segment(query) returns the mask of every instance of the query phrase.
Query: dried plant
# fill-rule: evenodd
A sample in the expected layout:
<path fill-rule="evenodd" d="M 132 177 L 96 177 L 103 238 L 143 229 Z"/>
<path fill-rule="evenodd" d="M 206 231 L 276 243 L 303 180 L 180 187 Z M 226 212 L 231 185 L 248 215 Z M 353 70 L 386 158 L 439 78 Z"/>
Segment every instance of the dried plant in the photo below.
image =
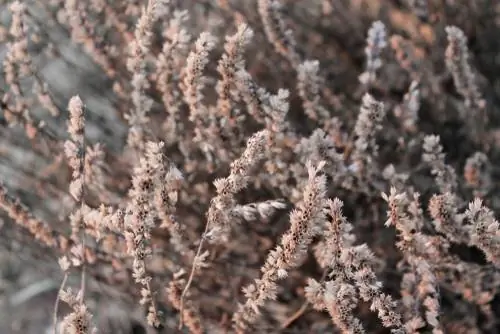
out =
<path fill-rule="evenodd" d="M 26 1 L 0 1 L 0 58 L 3 70 L 0 82 L 0 229 L 0 314 L 0 332 L 39 333 L 44 326 L 52 333 L 131 333 L 140 328 L 150 332 L 233 333 L 497 333 L 500 329 L 500 250 L 498 178 L 500 73 L 496 56 L 500 51 L 500 6 L 495 1 L 353 0 L 286 1 L 68 0 Z M 102 309 L 110 301 L 123 323 L 115 325 Z M 8 263 L 16 263 L 18 270 L 10 270 Z"/>

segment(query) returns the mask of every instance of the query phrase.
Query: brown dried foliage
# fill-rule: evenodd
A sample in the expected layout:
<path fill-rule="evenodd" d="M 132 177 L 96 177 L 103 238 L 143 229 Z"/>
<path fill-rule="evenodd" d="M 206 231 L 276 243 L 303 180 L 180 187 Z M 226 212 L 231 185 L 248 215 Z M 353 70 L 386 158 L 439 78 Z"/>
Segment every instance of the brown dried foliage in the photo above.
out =
<path fill-rule="evenodd" d="M 167 334 L 179 329 L 195 333 L 323 333 L 328 332 L 367 333 L 497 333 L 500 329 L 500 226 L 495 218 L 500 210 L 497 163 L 500 155 L 499 65 L 494 60 L 500 52 L 500 6 L 494 1 L 313 0 L 203 1 L 153 0 L 144 1 L 68 0 L 20 2 L 0 1 L 2 49 L 0 172 L 0 208 L 4 219 L 1 243 L 5 253 L 22 243 L 23 268 L 44 267 L 55 281 L 65 274 L 56 302 L 53 330 L 68 333 L 88 333 L 108 320 L 99 315 L 99 300 L 106 296 L 141 310 L 143 326 Z M 41 247 L 57 258 L 37 261 Z M 69 308 L 58 308 L 63 301 Z"/>

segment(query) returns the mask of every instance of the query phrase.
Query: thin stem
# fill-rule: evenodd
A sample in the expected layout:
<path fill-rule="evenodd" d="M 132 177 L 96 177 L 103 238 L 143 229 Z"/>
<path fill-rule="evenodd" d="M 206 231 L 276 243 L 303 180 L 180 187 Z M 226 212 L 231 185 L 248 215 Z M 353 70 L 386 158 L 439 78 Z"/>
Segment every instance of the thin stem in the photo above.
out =
<path fill-rule="evenodd" d="M 284 329 L 288 328 L 293 322 L 303 315 L 308 308 L 309 304 L 308 300 L 307 302 L 306 300 L 302 305 L 295 313 L 285 320 L 286 321 L 282 324 L 281 328 Z"/>
<path fill-rule="evenodd" d="M 57 334 L 57 327 L 58 315 L 58 311 L 60 299 L 61 292 L 62 292 L 66 284 L 68 277 L 68 273 L 65 273 L 63 280 L 59 289 L 58 292 L 55 303 L 54 307 L 53 316 L 53 334 Z"/>
<path fill-rule="evenodd" d="M 84 301 L 84 297 L 86 288 L 86 265 L 85 260 L 86 262 L 86 256 L 85 252 L 86 246 L 85 237 L 85 233 L 82 229 L 81 235 L 82 234 L 81 238 L 82 248 L 82 252 L 81 256 L 82 256 L 81 277 L 81 288 L 80 286 L 81 294 L 81 303 L 85 302 Z M 83 203 L 82 206 L 83 208 Z"/>
<path fill-rule="evenodd" d="M 86 247 L 85 228 L 84 224 L 83 211 L 85 203 L 85 198 L 84 200 L 85 192 L 85 163 L 86 155 L 85 132 L 85 126 L 83 126 L 83 140 L 81 144 L 81 178 L 83 179 L 82 192 L 79 200 L 80 204 L 80 214 L 82 221 L 80 222 L 82 227 L 80 232 L 80 236 L 82 248 L 81 253 L 82 251 L 81 258 L 82 262 L 81 269 L 81 303 L 84 304 L 84 299 L 86 284 L 86 253 L 85 251 Z M 82 113 L 82 117 L 85 117 L 83 111 Z"/>
<path fill-rule="evenodd" d="M 203 233 L 197 251 L 193 260 L 193 263 L 188 280 L 184 288 L 180 298 L 180 306 L 179 310 L 180 314 L 179 331 L 183 326 L 183 318 L 184 300 L 187 293 L 193 280 L 197 264 L 197 259 L 198 259 L 202 249 L 203 244 L 207 234 L 210 223 L 207 221 L 204 232 Z"/>

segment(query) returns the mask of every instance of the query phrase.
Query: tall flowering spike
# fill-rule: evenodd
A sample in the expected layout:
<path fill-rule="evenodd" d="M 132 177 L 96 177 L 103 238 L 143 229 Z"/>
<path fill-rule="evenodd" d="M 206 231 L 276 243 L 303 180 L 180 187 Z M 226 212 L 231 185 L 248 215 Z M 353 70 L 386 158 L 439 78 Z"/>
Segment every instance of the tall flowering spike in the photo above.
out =
<path fill-rule="evenodd" d="M 357 136 L 366 138 L 370 135 L 376 130 L 380 128 L 380 124 L 379 124 L 385 115 L 384 107 L 383 103 L 378 101 L 371 95 L 367 93 L 363 97 L 359 116 L 354 129 L 355 133 Z M 363 146 L 361 142 L 357 145 Z"/>
<path fill-rule="evenodd" d="M 68 123 L 68 132 L 70 136 L 70 140 L 67 140 L 64 145 L 65 153 L 68 159 L 69 164 L 72 170 L 72 178 L 70 186 L 70 193 L 76 201 L 80 201 L 83 195 L 84 177 L 84 128 L 85 124 L 84 119 L 84 105 L 79 96 L 75 96 L 70 99 L 68 106 L 69 113 L 70 115 Z"/>
<path fill-rule="evenodd" d="M 360 81 L 364 84 L 371 84 L 376 78 L 376 72 L 382 65 L 382 61 L 381 57 L 383 50 L 388 46 L 386 27 L 382 21 L 375 21 L 372 25 L 368 31 L 367 44 L 365 48 L 366 62 L 366 68 L 364 73 L 359 77 Z"/>
<path fill-rule="evenodd" d="M 334 324 L 340 328 L 343 333 L 352 333 L 361 334 L 366 332 L 360 320 L 354 316 L 354 311 L 357 305 L 359 299 L 353 285 L 344 283 L 336 284 L 339 282 L 329 281 L 325 284 L 325 289 L 323 297 L 325 306 Z"/>
<path fill-rule="evenodd" d="M 382 292 L 382 282 L 378 281 L 374 271 L 375 259 L 371 250 L 364 244 L 354 246 L 355 236 L 351 232 L 352 226 L 343 215 L 342 210 L 343 203 L 338 199 L 327 201 L 329 214 L 331 218 L 330 230 L 323 233 L 323 247 L 329 249 L 315 252 L 321 265 L 331 270 L 327 280 L 320 283 L 310 282 L 306 292 L 306 296 L 315 308 L 328 310 L 334 323 L 344 332 L 355 333 L 363 333 L 364 329 L 359 320 L 354 316 L 353 311 L 360 300 L 371 303 L 370 309 L 377 312 L 379 318 L 385 327 L 392 327 L 394 333 L 405 333 L 403 327 L 401 316 L 396 310 L 392 297 Z"/>
<path fill-rule="evenodd" d="M 361 175 L 365 175 L 370 172 L 369 168 L 374 168 L 373 163 L 378 154 L 378 146 L 376 142 L 376 136 L 378 132 L 382 127 L 381 123 L 385 115 L 384 103 L 378 101 L 371 95 L 366 93 L 363 97 L 359 115 L 355 125 L 354 132 L 357 138 L 354 144 L 354 150 L 352 154 L 352 159 L 355 165 L 355 171 Z"/>
<path fill-rule="evenodd" d="M 137 23 L 135 31 L 135 39 L 131 46 L 131 50 L 130 55 L 127 61 L 127 68 L 132 74 L 132 82 L 133 90 L 131 94 L 133 105 L 131 112 L 126 117 L 129 124 L 129 131 L 127 140 L 127 144 L 132 148 L 142 150 L 145 142 L 144 133 L 144 128 L 149 120 L 148 114 L 152 106 L 153 102 L 151 98 L 147 96 L 146 91 L 149 87 L 146 69 L 147 62 L 146 57 L 149 51 L 152 42 L 153 30 L 154 24 L 158 18 L 159 14 L 168 2 L 168 0 L 149 0 L 147 5 Z"/>
<path fill-rule="evenodd" d="M 472 224 L 471 239 L 471 243 L 481 249 L 485 253 L 487 260 L 494 264 L 498 268 L 500 268 L 500 226 L 498 222 L 495 218 L 493 212 L 488 208 L 483 205 L 482 200 L 477 198 L 477 199 L 470 203 L 468 209 L 465 214 Z"/>
<path fill-rule="evenodd" d="M 230 229 L 230 223 L 239 214 L 234 211 L 236 207 L 236 203 L 235 194 L 246 187 L 249 181 L 250 172 L 256 168 L 264 156 L 264 153 L 270 134 L 268 130 L 263 130 L 254 134 L 247 142 L 247 146 L 240 158 L 232 162 L 230 167 L 231 171 L 228 177 L 215 180 L 214 185 L 218 194 L 211 201 L 207 214 L 207 221 L 204 233 L 199 245 L 191 268 L 190 277 L 187 282 L 181 296 L 180 307 L 181 319 L 180 324 L 182 327 L 184 308 L 184 301 L 191 285 L 195 270 L 200 267 L 208 253 L 202 253 L 203 244 L 206 239 L 219 243 L 226 240 Z"/>
<path fill-rule="evenodd" d="M 8 6 L 11 13 L 11 25 L 9 31 L 13 39 L 7 43 L 7 51 L 3 60 L 3 68 L 5 76 L 5 81 L 8 85 L 9 89 L 9 95 L 12 95 L 15 101 L 5 114 L 5 119 L 10 123 L 14 121 L 24 125 L 29 138 L 33 138 L 37 134 L 38 126 L 33 122 L 29 108 L 31 103 L 21 88 L 21 79 L 28 76 L 33 82 L 32 90 L 41 106 L 45 108 L 54 116 L 59 115 L 59 110 L 48 93 L 46 83 L 42 82 L 39 76 L 35 74 L 35 68 L 34 63 L 28 48 L 31 36 L 29 35 L 26 23 L 28 14 L 26 4 L 20 1 L 14 1 Z"/>
<path fill-rule="evenodd" d="M 451 193 L 443 193 L 445 194 L 434 195 L 430 198 L 428 206 L 429 212 L 434 221 L 434 225 L 437 231 L 446 235 L 449 240 L 459 243 L 468 243 L 469 239 L 468 227 L 464 224 L 462 216 L 458 212 L 457 196 Z"/>
<path fill-rule="evenodd" d="M 80 144 L 83 144 L 84 120 L 84 106 L 82 101 L 79 96 L 75 96 L 70 99 L 68 106 L 70 117 L 68 127 L 68 131 L 70 135 L 72 140 Z"/>
<path fill-rule="evenodd" d="M 457 176 L 455 170 L 445 162 L 445 153 L 443 152 L 443 148 L 441 144 L 440 137 L 436 135 L 428 135 L 424 137 L 422 160 L 428 164 L 431 168 L 431 172 L 439 188 L 441 193 L 453 193 L 457 188 Z"/>
<path fill-rule="evenodd" d="M 18 97 L 22 97 L 22 94 L 19 80 L 23 76 L 30 73 L 31 62 L 31 58 L 28 52 L 28 41 L 25 23 L 26 5 L 18 1 L 14 1 L 9 7 L 10 11 L 12 14 L 10 30 L 9 31 L 13 38 L 13 41 L 7 44 L 8 50 L 3 61 L 3 70 L 5 74 L 5 81 L 10 87 L 11 92 Z"/>
<path fill-rule="evenodd" d="M 274 47 L 277 52 L 289 60 L 294 67 L 298 66 L 300 62 L 300 57 L 297 51 L 296 41 L 291 30 L 287 29 L 283 18 L 282 7 L 282 3 L 278 0 L 258 0 L 258 12 L 262 21 L 267 38 Z"/>
<path fill-rule="evenodd" d="M 130 72 L 137 73 L 143 69 L 144 65 L 144 60 L 149 50 L 153 33 L 153 26 L 158 18 L 158 15 L 165 7 L 168 4 L 169 0 L 148 0 L 147 6 L 143 10 L 142 14 L 137 22 L 134 34 L 135 35 L 135 39 L 131 46 L 131 57 L 128 59 L 127 66 Z"/>
<path fill-rule="evenodd" d="M 60 292 L 60 298 L 71 306 L 73 310 L 62 322 L 64 333 L 92 333 L 90 321 L 91 317 L 84 302 L 84 298 L 86 282 L 86 270 L 85 265 L 88 259 L 87 250 L 85 243 L 84 219 L 83 212 L 85 205 L 84 201 L 85 169 L 85 138 L 84 105 L 79 96 L 73 96 L 68 103 L 69 118 L 68 125 L 68 131 L 70 139 L 65 142 L 64 147 L 69 164 L 73 171 L 69 189 L 71 194 L 80 206 L 70 215 L 72 231 L 71 238 L 75 243 L 80 242 L 71 248 L 70 253 L 70 259 L 73 266 L 81 266 L 81 287 L 76 297 L 70 295 L 71 293 Z M 66 275 L 69 268 L 68 259 L 65 257 L 59 261 Z M 55 312 L 56 316 L 59 297 L 56 301 Z"/>
<path fill-rule="evenodd" d="M 328 224 L 328 228 L 322 233 L 323 242 L 319 243 L 315 250 L 316 257 L 322 268 L 336 268 L 340 262 L 340 255 L 342 250 L 351 247 L 354 243 L 357 237 L 352 233 L 353 227 L 352 225 L 343 214 L 343 203 L 340 199 L 336 198 L 333 200 L 328 199 L 326 207 L 331 218 Z"/>
<path fill-rule="evenodd" d="M 166 131 L 167 141 L 171 143 L 179 140 L 179 134 L 182 127 L 178 113 L 183 102 L 179 86 L 180 77 L 177 73 L 177 69 L 182 67 L 186 60 L 190 45 L 191 37 L 182 25 L 189 19 L 188 11 L 184 10 L 175 10 L 169 22 L 164 29 L 163 33 L 164 41 L 161 53 L 158 55 L 155 68 L 157 89 L 162 93 L 162 98 L 167 116 L 163 127 Z"/>
<path fill-rule="evenodd" d="M 258 321 L 260 314 L 260 309 L 265 305 L 266 301 L 276 299 L 277 295 L 277 282 L 287 276 L 288 270 L 295 268 L 300 264 L 300 260 L 307 254 L 307 250 L 313 238 L 319 231 L 319 226 L 323 224 L 325 218 L 324 207 L 326 203 L 326 177 L 320 173 L 325 163 L 321 162 L 317 165 L 307 163 L 309 177 L 308 182 L 303 192 L 303 200 L 297 206 L 290 216 L 290 228 L 283 236 L 279 245 L 270 252 L 265 263 L 261 268 L 262 276 L 243 290 L 246 298 L 245 303 L 239 305 L 237 312 L 233 315 L 234 328 L 238 334 L 246 332 Z"/>
<path fill-rule="evenodd" d="M 247 187 L 249 180 L 250 173 L 254 170 L 262 160 L 268 139 L 270 134 L 268 130 L 263 130 L 254 134 L 247 142 L 247 147 L 240 157 L 232 162 L 230 166 L 230 175 L 225 178 L 217 179 L 213 182 L 217 192 L 217 196 L 212 199 L 210 207 L 207 214 L 207 223 L 209 227 L 207 233 L 213 242 L 219 242 L 226 239 L 229 230 L 231 219 L 234 213 L 232 212 L 236 205 L 235 194 Z"/>
<path fill-rule="evenodd" d="M 464 97 L 466 107 L 474 113 L 479 113 L 485 106 L 485 102 L 480 93 L 473 70 L 469 63 L 469 51 L 467 45 L 467 38 L 462 30 L 455 26 L 447 26 L 446 30 L 448 41 L 448 45 L 445 54 L 446 60 L 446 64 L 453 77 L 453 80 L 458 92 Z M 462 115 L 465 119 L 468 115 Z"/>
<path fill-rule="evenodd" d="M 130 199 L 127 208 L 127 213 L 125 217 L 125 231 L 122 231 L 126 241 L 128 254 L 133 258 L 132 271 L 132 275 L 137 283 L 142 285 L 141 293 L 143 298 L 140 301 L 141 305 L 148 305 L 148 314 L 147 318 L 149 326 L 158 327 L 160 324 L 160 319 L 150 282 L 152 278 L 148 273 L 146 269 L 146 260 L 152 255 L 152 249 L 150 244 L 151 232 L 155 224 L 156 212 L 155 214 L 154 188 L 156 184 L 164 181 L 164 177 L 166 172 L 164 167 L 165 159 L 163 152 L 164 142 L 147 142 L 143 154 L 134 170 L 132 181 L 132 186 L 129 192 Z"/>
<path fill-rule="evenodd" d="M 235 80 L 236 72 L 241 69 L 244 69 L 245 63 L 243 56 L 245 49 L 250 43 L 254 34 L 253 30 L 246 24 L 242 24 L 238 26 L 236 34 L 226 37 L 226 42 L 224 46 L 225 53 L 222 56 L 218 63 L 217 69 L 222 78 L 218 82 L 216 88 L 218 94 L 217 109 L 219 114 L 227 116 L 231 110 L 231 102 L 232 94 L 231 89 L 235 84 Z"/>
<path fill-rule="evenodd" d="M 405 192 L 398 193 L 394 187 L 390 190 L 389 195 L 383 193 L 382 196 L 389 206 L 387 214 L 388 218 L 386 226 L 394 226 L 399 233 L 399 240 L 396 244 L 403 253 L 404 259 L 402 263 L 407 265 L 413 270 L 406 273 L 401 284 L 403 295 L 403 301 L 407 310 L 411 315 L 411 321 L 406 323 L 405 326 L 425 326 L 424 321 L 416 310 L 418 310 L 420 304 L 426 308 L 424 316 L 428 325 L 432 327 L 434 334 L 443 334 L 439 318 L 440 311 L 438 282 L 433 270 L 433 265 L 429 258 L 429 254 L 436 254 L 437 250 L 433 246 L 428 235 L 424 235 L 420 231 L 424 221 L 423 212 L 420 207 L 419 194 L 409 194 Z M 412 292 L 412 285 L 416 286 L 416 297 Z"/>
<path fill-rule="evenodd" d="M 23 228 L 27 229 L 34 237 L 38 241 L 47 247 L 58 248 L 63 251 L 67 250 L 62 245 L 67 243 L 67 239 L 53 230 L 50 225 L 32 216 L 32 213 L 16 198 L 11 197 L 3 183 L 0 183 L 0 209 L 6 213 L 14 222 Z"/>
<path fill-rule="evenodd" d="M 418 112 L 420 108 L 421 100 L 420 86 L 420 82 L 413 79 L 407 92 L 404 96 L 402 103 L 397 106 L 394 111 L 395 116 L 399 118 L 405 130 L 413 133 L 417 131 L 418 116 L 419 118 Z"/>
<path fill-rule="evenodd" d="M 206 115 L 206 107 L 201 103 L 202 97 L 203 99 L 202 90 L 205 85 L 203 73 L 209 61 L 209 55 L 216 45 L 216 38 L 208 32 L 202 32 L 197 40 L 195 44 L 195 50 L 189 54 L 184 72 L 184 78 L 182 87 L 184 94 L 184 98 L 190 109 L 190 115 L 189 117 L 191 121 L 202 121 Z"/>
<path fill-rule="evenodd" d="M 328 111 L 320 105 L 320 92 L 324 82 L 319 74 L 320 68 L 320 63 L 316 60 L 307 60 L 300 64 L 297 69 L 297 87 L 298 93 L 301 98 L 304 111 L 309 118 L 318 122 L 323 122 L 330 118 L 330 115 Z"/>

